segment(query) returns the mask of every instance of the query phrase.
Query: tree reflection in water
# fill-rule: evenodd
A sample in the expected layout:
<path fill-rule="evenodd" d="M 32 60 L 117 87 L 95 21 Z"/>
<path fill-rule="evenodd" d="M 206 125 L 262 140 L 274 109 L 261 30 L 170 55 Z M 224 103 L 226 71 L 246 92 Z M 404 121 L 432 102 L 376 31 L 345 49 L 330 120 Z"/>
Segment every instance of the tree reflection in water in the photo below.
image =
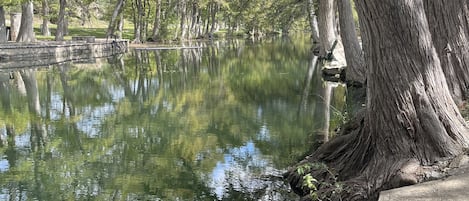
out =
<path fill-rule="evenodd" d="M 343 87 L 331 87 L 327 94 L 318 68 L 309 73 L 310 47 L 306 38 L 291 40 L 273 39 L 257 43 L 238 41 L 228 41 L 185 44 L 201 48 L 172 50 L 136 50 L 126 55 L 86 64 L 72 63 L 47 68 L 0 72 L 0 90 L 2 103 L 0 110 L 0 179 L 0 200 L 171 200 L 256 200 L 260 199 L 291 200 L 287 187 L 280 178 L 281 172 L 310 149 L 310 143 L 317 140 L 316 131 L 330 130 L 337 125 L 339 114 L 331 112 L 331 128 L 326 128 L 325 107 L 343 109 Z"/>

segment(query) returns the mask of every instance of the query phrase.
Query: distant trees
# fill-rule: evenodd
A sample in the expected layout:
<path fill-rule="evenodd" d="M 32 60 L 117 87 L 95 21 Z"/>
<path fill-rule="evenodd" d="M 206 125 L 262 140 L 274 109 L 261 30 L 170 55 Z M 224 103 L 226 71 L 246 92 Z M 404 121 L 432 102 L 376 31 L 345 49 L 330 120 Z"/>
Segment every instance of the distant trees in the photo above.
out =
<path fill-rule="evenodd" d="M 21 23 L 19 31 L 16 42 L 33 42 L 37 39 L 35 39 L 35 34 L 33 28 L 33 15 L 34 17 L 33 8 L 33 2 L 32 0 L 28 0 L 21 5 L 22 8 L 22 12 Z"/>
<path fill-rule="evenodd" d="M 41 26 L 41 31 L 42 35 L 46 36 L 50 36 L 49 22 L 50 20 L 49 12 L 50 12 L 49 4 L 48 0 L 42 0 L 42 14 L 43 22 Z"/>
<path fill-rule="evenodd" d="M 152 32 L 152 34 L 151 39 L 154 41 L 158 40 L 161 26 L 161 19 L 162 13 L 161 15 L 162 9 L 162 1 L 160 0 L 156 0 L 155 16 L 154 21 Z"/>
<path fill-rule="evenodd" d="M 147 36 L 148 24 L 149 24 L 150 8 L 149 0 L 133 0 L 132 3 L 132 16 L 134 27 L 134 36 L 133 43 L 140 43 L 146 41 Z"/>
<path fill-rule="evenodd" d="M 51 34 L 50 24 L 58 24 L 57 32 L 52 31 L 59 41 L 67 32 L 67 18 L 83 27 L 94 19 L 108 22 L 106 36 L 122 35 L 122 27 L 124 20 L 130 22 L 134 27 L 134 35 L 132 39 L 136 42 L 144 42 L 149 39 L 154 40 L 185 40 L 193 38 L 210 38 L 216 36 L 216 32 L 224 34 L 249 34 L 254 37 L 275 33 L 287 34 L 291 31 L 300 31 L 309 30 L 312 23 L 315 40 L 318 43 L 318 28 L 315 28 L 318 5 L 314 0 L 228 0 L 182 0 L 176 1 L 154 0 L 44 0 L 30 1 L 43 19 L 39 29 L 42 35 L 47 36 Z M 19 5 L 26 1 L 0 0 L 0 6 L 3 6 L 5 11 L 19 11 Z"/>
<path fill-rule="evenodd" d="M 6 42 L 7 40 L 7 34 L 5 20 L 5 13 L 4 6 L 2 5 L 0 5 L 0 43 L 2 42 Z"/>
<path fill-rule="evenodd" d="M 126 0 L 118 0 L 110 18 L 109 23 L 106 34 L 106 37 L 109 37 L 115 35 L 115 30 L 118 24 L 118 19 L 119 15 L 123 12 Z"/>
<path fill-rule="evenodd" d="M 0 43 L 5 42 L 8 40 L 7 35 L 6 18 L 5 20 L 6 11 L 5 7 L 11 4 L 12 4 L 12 0 L 0 0 Z"/>
<path fill-rule="evenodd" d="M 65 34 L 66 25 L 66 21 L 65 10 L 67 6 L 67 0 L 59 0 L 60 4 L 59 13 L 57 24 L 57 27 L 55 35 L 55 40 L 58 41 L 62 41 Z"/>
<path fill-rule="evenodd" d="M 114 11 L 108 15 L 110 16 L 107 35 L 113 35 L 116 30 L 119 14 L 124 13 L 125 18 L 132 20 L 134 27 L 134 36 L 133 40 L 136 42 L 143 42 L 150 38 L 153 41 L 165 39 L 173 39 L 186 40 L 190 38 L 209 38 L 213 37 L 216 31 L 223 29 L 229 34 L 234 34 L 240 32 L 254 36 L 260 36 L 274 32 L 283 33 L 287 33 L 292 29 L 299 27 L 304 30 L 308 25 L 306 20 L 308 16 L 306 1 L 285 0 L 277 1 L 270 0 L 266 1 L 236 0 L 231 1 L 223 0 L 190 0 L 172 1 L 150 0 L 130 0 L 125 4 L 125 0 L 117 0 L 112 8 Z"/>

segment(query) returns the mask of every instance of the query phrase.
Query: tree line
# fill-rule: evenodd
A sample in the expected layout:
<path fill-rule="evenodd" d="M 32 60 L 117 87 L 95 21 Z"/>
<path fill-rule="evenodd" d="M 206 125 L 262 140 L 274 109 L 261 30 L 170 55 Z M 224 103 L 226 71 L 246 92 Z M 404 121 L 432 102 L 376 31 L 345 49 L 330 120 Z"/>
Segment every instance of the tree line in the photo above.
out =
<path fill-rule="evenodd" d="M 216 32 L 222 31 L 229 35 L 242 34 L 248 34 L 256 37 L 274 33 L 288 33 L 293 30 L 310 30 L 309 26 L 314 17 L 319 5 L 317 1 L 309 0 L 202 0 L 87 0 L 83 1 L 75 0 L 24 0 L 20 1 L 8 0 L 0 0 L 0 32 L 5 30 L 5 11 L 21 12 L 27 21 L 32 21 L 31 11 L 42 18 L 41 35 L 50 35 L 49 23 L 57 24 L 56 40 L 62 40 L 62 35 L 66 34 L 67 26 L 67 20 L 71 18 L 78 20 L 83 25 L 92 19 L 96 19 L 108 22 L 107 36 L 113 36 L 122 37 L 123 28 L 126 24 L 133 26 L 133 42 L 138 43 L 147 41 L 174 40 L 172 39 L 184 40 L 198 38 L 212 38 Z"/>
<path fill-rule="evenodd" d="M 341 37 L 345 47 L 348 62 L 347 75 L 348 81 L 363 84 L 365 80 L 362 55 L 356 31 L 356 18 L 351 0 L 322 1 L 314 0 L 206 0 L 87 0 L 83 1 L 75 0 L 25 0 L 21 1 L 5 0 L 0 0 L 0 41 L 6 41 L 5 10 L 20 10 L 22 14 L 21 27 L 16 42 L 31 42 L 36 40 L 33 25 L 33 17 L 35 13 L 42 18 L 41 34 L 47 36 L 51 34 L 49 26 L 52 22 L 57 25 L 54 35 L 56 41 L 61 41 L 68 32 L 68 22 L 70 18 L 79 20 L 82 27 L 93 18 L 108 22 L 106 33 L 107 38 L 121 38 L 124 31 L 124 25 L 133 25 L 133 35 L 132 42 L 139 43 L 150 41 L 175 40 L 184 40 L 202 38 L 213 38 L 216 33 L 222 31 L 229 35 L 239 34 L 260 37 L 273 33 L 287 34 L 293 30 L 306 32 L 310 33 L 319 50 L 319 56 L 324 57 L 329 54 L 334 42 Z"/>

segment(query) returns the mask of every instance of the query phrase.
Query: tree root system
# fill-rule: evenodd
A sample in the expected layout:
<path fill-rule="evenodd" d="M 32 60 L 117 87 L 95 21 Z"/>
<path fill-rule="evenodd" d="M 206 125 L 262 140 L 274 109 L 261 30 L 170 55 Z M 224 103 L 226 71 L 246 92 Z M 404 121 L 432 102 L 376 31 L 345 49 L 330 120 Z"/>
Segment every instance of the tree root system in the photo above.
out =
<path fill-rule="evenodd" d="M 443 158 L 430 164 L 425 164 L 417 158 L 407 158 L 397 154 L 381 154 L 372 146 L 365 146 L 371 144 L 362 136 L 367 133 L 363 112 L 359 112 L 354 119 L 353 119 L 342 128 L 340 135 L 331 141 L 325 144 L 313 153 L 288 170 L 283 176 L 290 184 L 293 191 L 300 196 L 302 200 L 377 200 L 379 196 L 379 192 L 388 189 L 411 185 L 431 180 L 441 179 L 454 174 L 457 169 L 461 167 L 469 166 L 469 158 L 467 150 L 455 157 Z"/>

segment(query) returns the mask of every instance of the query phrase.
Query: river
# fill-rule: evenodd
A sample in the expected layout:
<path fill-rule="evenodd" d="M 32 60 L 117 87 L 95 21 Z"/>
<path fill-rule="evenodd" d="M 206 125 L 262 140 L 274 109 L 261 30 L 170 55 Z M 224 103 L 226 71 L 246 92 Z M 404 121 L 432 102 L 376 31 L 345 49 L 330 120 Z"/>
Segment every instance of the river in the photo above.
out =
<path fill-rule="evenodd" d="M 296 198 L 281 179 L 282 172 L 300 159 L 313 148 L 316 142 L 327 140 L 326 131 L 333 130 L 344 121 L 345 89 L 343 85 L 322 81 L 320 67 L 312 65 L 311 44 L 307 37 L 267 39 L 261 41 L 239 40 L 226 40 L 210 42 L 194 42 L 181 49 L 132 49 L 126 54 L 104 59 L 94 59 L 83 62 L 66 63 L 38 68 L 0 70 L 0 200 L 291 200 Z"/>

